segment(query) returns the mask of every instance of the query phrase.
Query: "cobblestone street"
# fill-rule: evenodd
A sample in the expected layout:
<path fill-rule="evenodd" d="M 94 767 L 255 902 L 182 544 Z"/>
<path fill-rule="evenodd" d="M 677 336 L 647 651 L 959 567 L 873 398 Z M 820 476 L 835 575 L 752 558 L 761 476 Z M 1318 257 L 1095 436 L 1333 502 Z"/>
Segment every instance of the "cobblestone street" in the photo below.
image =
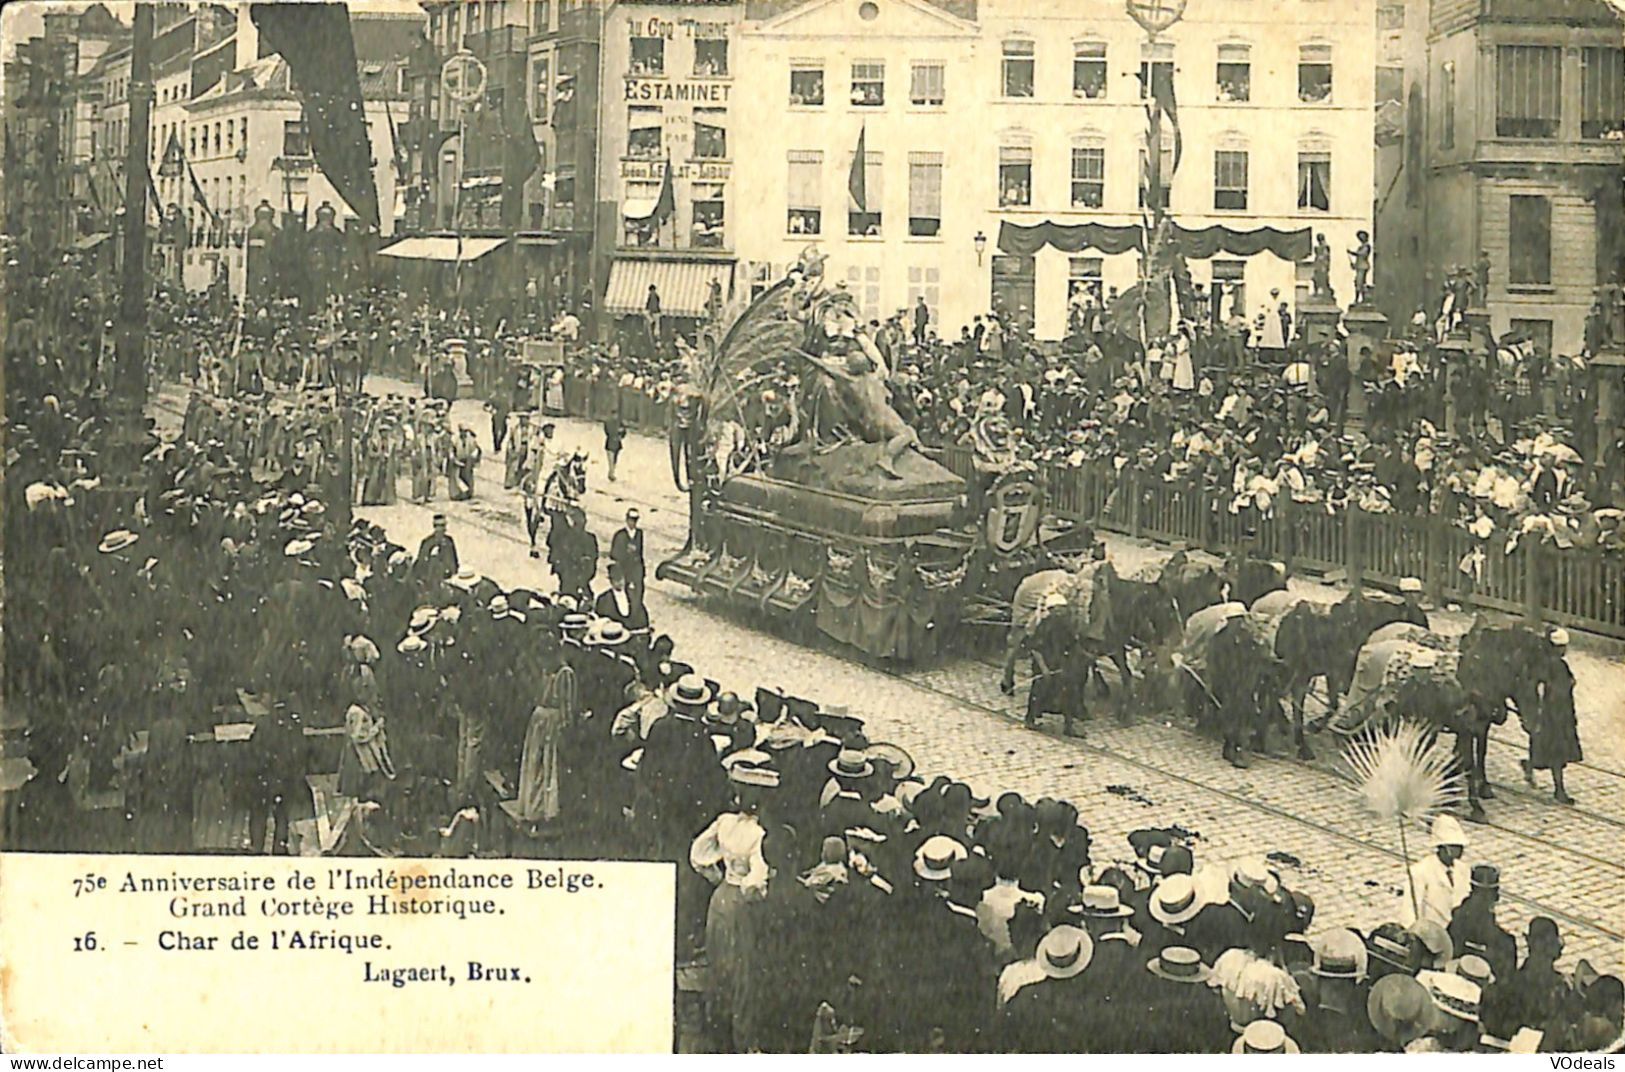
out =
<path fill-rule="evenodd" d="M 1198 859 L 1222 861 L 1266 853 L 1291 886 L 1307 891 L 1318 903 L 1316 929 L 1345 923 L 1365 928 L 1393 917 L 1402 894 L 1403 872 L 1397 832 L 1368 818 L 1335 767 L 1334 740 L 1316 737 L 1319 762 L 1261 757 L 1250 770 L 1236 770 L 1219 759 L 1219 746 L 1163 715 L 1142 711 L 1125 727 L 1108 715 L 1086 724 L 1084 738 L 1066 739 L 1047 721 L 1041 733 L 1023 728 L 1024 690 L 1009 698 L 997 692 L 996 669 L 977 657 L 958 656 L 939 665 L 897 670 L 867 666 L 815 641 L 803 644 L 699 601 L 685 588 L 654 581 L 654 565 L 681 546 L 686 528 L 686 502 L 672 489 L 662 440 L 629 435 L 615 484 L 606 481 L 600 428 L 583 421 L 559 419 L 559 444 L 589 453 L 588 514 L 604 548 L 628 505 L 639 506 L 648 535 L 649 609 L 656 628 L 676 638 L 679 655 L 727 687 L 747 694 L 758 685 L 777 687 L 849 709 L 869 722 L 871 738 L 898 743 L 916 758 L 924 775 L 950 771 L 988 797 L 1006 789 L 1071 799 L 1094 836 L 1096 864 L 1133 857 L 1124 835 L 1143 826 L 1179 825 L 1195 836 Z M 1469 827 L 1468 862 L 1491 862 L 1502 868 L 1502 924 L 1520 934 L 1531 915 L 1552 915 L 1569 937 L 1562 965 L 1584 958 L 1605 972 L 1625 969 L 1625 867 L 1618 850 L 1625 823 L 1625 671 L 1616 652 L 1579 639 L 1569 658 L 1576 674 L 1580 732 L 1589 763 L 1570 768 L 1569 787 L 1579 804 L 1568 809 L 1551 803 L 1549 781 L 1533 791 L 1523 785 L 1517 762 L 1527 747 L 1513 718 L 1491 742 L 1491 775 L 1499 796 L 1486 804 L 1491 823 Z M 486 451 L 475 501 L 358 509 L 409 548 L 429 532 L 431 513 L 445 512 L 464 560 L 505 586 L 554 587 L 543 563 L 527 558 L 518 493 L 503 490 L 501 458 L 491 450 L 489 416 L 467 399 L 454 406 L 453 421 L 474 426 Z M 171 389 L 158 402 L 161 426 L 176 425 L 185 394 Z M 1110 543 L 1114 559 L 1131 564 L 1156 552 L 1115 538 Z M 1439 611 L 1432 620 L 1443 631 L 1465 631 L 1467 615 Z M 1336 590 L 1295 580 L 1292 587 L 1310 598 L 1334 599 Z M 411 386 L 374 375 L 368 390 L 414 392 Z"/>

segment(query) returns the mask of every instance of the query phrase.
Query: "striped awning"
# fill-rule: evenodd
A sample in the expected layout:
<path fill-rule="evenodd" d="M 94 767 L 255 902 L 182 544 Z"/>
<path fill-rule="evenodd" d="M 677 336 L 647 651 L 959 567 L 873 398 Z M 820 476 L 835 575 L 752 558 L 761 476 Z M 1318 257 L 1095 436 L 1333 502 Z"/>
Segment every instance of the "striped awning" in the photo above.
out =
<path fill-rule="evenodd" d="M 415 236 L 402 239 L 379 251 L 380 256 L 404 259 L 467 263 L 481 258 L 503 245 L 508 239 L 487 237 L 466 237 L 461 240 L 461 256 L 459 256 L 459 240 L 453 236 Z"/>
<path fill-rule="evenodd" d="M 623 315 L 645 312 L 650 284 L 656 286 L 663 314 L 684 317 L 704 317 L 713 279 L 720 284 L 724 303 L 729 299 L 733 269 L 732 262 L 689 262 L 618 259 L 612 264 L 604 307 L 610 314 Z"/>

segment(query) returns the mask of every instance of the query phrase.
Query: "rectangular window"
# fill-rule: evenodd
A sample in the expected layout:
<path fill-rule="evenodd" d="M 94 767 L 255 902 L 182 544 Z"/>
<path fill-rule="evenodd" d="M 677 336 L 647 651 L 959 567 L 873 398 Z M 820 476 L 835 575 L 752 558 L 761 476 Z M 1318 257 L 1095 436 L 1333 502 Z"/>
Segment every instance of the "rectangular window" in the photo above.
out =
<path fill-rule="evenodd" d="M 240 122 L 240 131 L 241 141 L 245 151 L 249 144 L 249 120 L 245 115 Z"/>
<path fill-rule="evenodd" d="M 1440 122 L 1439 145 L 1440 149 L 1449 149 L 1454 147 L 1455 122 L 1456 70 L 1454 62 L 1447 61 L 1441 65 L 1439 90 L 1440 96 Z"/>
<path fill-rule="evenodd" d="M 1173 45 L 1168 42 L 1158 42 L 1153 45 L 1143 45 L 1141 49 L 1141 60 L 1139 78 L 1139 95 L 1142 100 L 1150 98 L 1153 85 L 1172 85 L 1174 73 Z"/>
<path fill-rule="evenodd" d="M 213 144 L 215 153 L 218 154 L 222 151 L 223 144 L 222 135 L 222 123 L 216 122 L 213 126 Z"/>
<path fill-rule="evenodd" d="M 851 67 L 851 104 L 860 107 L 880 107 L 884 105 L 884 84 L 885 66 L 883 62 L 854 62 Z"/>
<path fill-rule="evenodd" d="M 449 11 L 448 28 L 448 41 L 450 49 L 454 53 L 461 50 L 463 43 L 461 28 L 461 9 L 459 4 L 452 4 Z"/>
<path fill-rule="evenodd" d="M 1219 150 L 1215 154 L 1214 210 L 1245 210 L 1248 206 L 1248 152 L 1241 150 Z"/>
<path fill-rule="evenodd" d="M 694 248 L 724 248 L 724 190 L 720 184 L 698 184 L 695 188 L 693 206 L 693 220 L 691 244 Z"/>
<path fill-rule="evenodd" d="M 1377 12 L 1379 31 L 1394 31 L 1403 30 L 1405 25 L 1405 5 L 1401 3 L 1386 3 L 1379 6 Z"/>
<path fill-rule="evenodd" d="M 1006 41 L 1003 46 L 1002 84 L 1004 98 L 1031 98 L 1034 94 L 1034 78 L 1035 70 L 1034 47 L 1032 41 Z"/>
<path fill-rule="evenodd" d="M 1548 319 L 1511 319 L 1509 326 L 1511 333 L 1528 338 L 1536 355 L 1546 357 L 1552 353 L 1552 321 Z"/>
<path fill-rule="evenodd" d="M 862 175 L 864 179 L 864 197 L 861 205 L 853 196 L 849 186 L 848 192 L 848 234 L 853 236 L 876 237 L 881 235 L 883 198 L 882 177 L 882 154 L 872 151 L 865 151 Z"/>
<path fill-rule="evenodd" d="M 640 77 L 664 76 L 665 72 L 664 38 L 656 37 L 632 37 L 630 44 L 631 53 L 629 67 L 629 74 Z"/>
<path fill-rule="evenodd" d="M 913 324 L 913 312 L 919 300 L 923 297 L 928 311 L 928 325 L 934 326 L 939 322 L 938 309 L 940 298 L 940 269 L 932 266 L 911 266 L 908 270 L 908 304 L 909 314 L 905 322 L 911 329 Z"/>
<path fill-rule="evenodd" d="M 696 38 L 694 45 L 694 75 L 698 77 L 726 77 L 729 73 L 728 42 L 725 38 Z"/>
<path fill-rule="evenodd" d="M 791 150 L 788 155 L 787 208 L 787 233 L 791 235 L 821 235 L 822 182 L 822 153 L 818 151 Z"/>
<path fill-rule="evenodd" d="M 188 157 L 195 157 L 197 152 L 197 127 L 188 127 Z M 285 124 L 285 129 L 291 126 L 299 126 L 296 120 Z M 296 155 L 286 150 L 287 142 L 285 135 L 285 151 L 284 155 Z"/>
<path fill-rule="evenodd" d="M 1326 212 L 1330 212 L 1331 161 L 1329 152 L 1301 151 L 1298 155 L 1298 209 Z"/>
<path fill-rule="evenodd" d="M 1300 101 L 1306 103 L 1325 103 L 1331 100 L 1333 88 L 1332 50 L 1330 45 L 1308 44 L 1300 47 L 1300 57 L 1298 65 L 1298 93 Z"/>
<path fill-rule="evenodd" d="M 849 292 L 858 304 L 865 319 L 879 319 L 881 269 L 878 267 L 867 267 L 849 266 L 847 278 Z"/>
<path fill-rule="evenodd" d="M 1238 260 L 1213 260 L 1212 267 L 1213 292 L 1217 293 L 1221 289 L 1231 299 L 1225 307 L 1230 314 L 1246 316 L 1245 285 L 1245 262 Z"/>
<path fill-rule="evenodd" d="M 1096 100 L 1106 97 L 1107 77 L 1107 46 L 1100 42 L 1082 42 L 1075 45 L 1073 69 L 1073 95 L 1077 98 Z"/>
<path fill-rule="evenodd" d="M 636 158 L 649 159 L 660 158 L 663 154 L 663 112 L 661 107 L 633 105 L 629 108 L 627 156 Z"/>
<path fill-rule="evenodd" d="M 702 159 L 723 159 L 727 158 L 726 124 L 727 108 L 698 108 L 694 110 L 694 157 Z"/>
<path fill-rule="evenodd" d="M 943 160 L 940 153 L 916 152 L 909 154 L 909 235 L 917 237 L 929 237 L 938 235 L 941 221 Z"/>
<path fill-rule="evenodd" d="M 230 152 L 234 152 L 236 147 L 235 142 L 236 124 L 228 120 L 225 124 L 226 151 Z"/>
<path fill-rule="evenodd" d="M 791 67 L 790 78 L 789 103 L 793 106 L 822 106 L 824 102 L 824 72 L 821 65 L 804 65 L 798 64 Z"/>
<path fill-rule="evenodd" d="M 1089 305 L 1099 306 L 1103 304 L 1103 257 L 1074 256 L 1069 258 L 1068 293 L 1068 308 L 1082 308 Z"/>
<path fill-rule="evenodd" d="M 1618 139 L 1625 130 L 1625 49 L 1605 47 L 1587 47 L 1582 50 L 1582 93 L 1581 136 L 1587 139 Z"/>
<path fill-rule="evenodd" d="M 759 262 L 751 265 L 750 282 L 750 297 L 752 301 L 771 288 L 777 282 L 778 276 L 771 263 Z"/>
<path fill-rule="evenodd" d="M 1543 286 L 1551 284 L 1551 200 L 1544 196 L 1512 195 L 1509 206 L 1509 240 L 1510 248 L 1509 283 L 1515 286 Z"/>
<path fill-rule="evenodd" d="M 920 107 L 941 107 L 945 102 L 945 66 L 939 63 L 916 63 L 911 66 L 911 89 L 910 96 L 911 104 Z"/>
<path fill-rule="evenodd" d="M 1074 146 L 1071 151 L 1071 205 L 1075 208 L 1103 208 L 1104 202 L 1105 146 Z"/>
<path fill-rule="evenodd" d="M 305 123 L 301 120 L 290 120 L 284 122 L 284 135 L 282 155 L 288 157 L 301 157 L 309 155 L 309 146 L 308 133 Z"/>
<path fill-rule="evenodd" d="M 1217 100 L 1221 102 L 1245 102 L 1250 100 L 1250 49 L 1248 45 L 1219 45 L 1216 69 L 1216 84 Z"/>
<path fill-rule="evenodd" d="M 531 7 L 531 29 L 533 33 L 540 34 L 548 32 L 550 28 L 550 5 L 549 0 L 532 0 Z"/>
<path fill-rule="evenodd" d="M 999 151 L 999 203 L 1001 207 L 1013 207 L 1030 206 L 1032 202 L 1032 148 L 1023 146 L 1002 146 Z"/>
<path fill-rule="evenodd" d="M 1503 46 L 1497 47 L 1496 92 L 1496 136 L 1508 138 L 1554 138 L 1558 134 L 1561 109 L 1561 66 L 1562 50 L 1559 46 Z"/>

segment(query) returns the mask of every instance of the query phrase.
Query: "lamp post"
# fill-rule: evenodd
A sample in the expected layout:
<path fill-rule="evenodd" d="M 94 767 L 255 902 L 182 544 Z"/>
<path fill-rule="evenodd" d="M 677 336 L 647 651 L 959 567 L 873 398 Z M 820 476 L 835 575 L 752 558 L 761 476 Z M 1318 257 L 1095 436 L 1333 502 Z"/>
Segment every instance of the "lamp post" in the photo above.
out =
<path fill-rule="evenodd" d="M 976 253 L 978 267 L 982 266 L 984 253 L 987 243 L 987 236 L 979 229 L 973 238 L 973 245 Z"/>

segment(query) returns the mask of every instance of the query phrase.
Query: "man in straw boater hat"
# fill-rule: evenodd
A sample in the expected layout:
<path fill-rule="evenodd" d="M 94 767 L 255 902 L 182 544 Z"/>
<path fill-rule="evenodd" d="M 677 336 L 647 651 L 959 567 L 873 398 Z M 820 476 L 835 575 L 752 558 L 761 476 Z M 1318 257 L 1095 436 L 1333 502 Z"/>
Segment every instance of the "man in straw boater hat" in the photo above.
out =
<path fill-rule="evenodd" d="M 696 674 L 682 676 L 667 692 L 668 714 L 651 725 L 638 768 L 639 824 L 653 859 L 685 862 L 693 837 L 722 810 L 730 796 L 727 777 L 701 719 L 715 695 L 713 687 Z M 706 885 L 691 868 L 678 867 L 678 955 L 691 954 L 701 947 L 706 903 Z"/>
<path fill-rule="evenodd" d="M 1136 929 L 1141 933 L 1141 940 L 1138 947 L 1142 954 L 1153 954 L 1167 946 L 1188 944 L 1187 927 L 1206 905 L 1203 893 L 1191 875 L 1177 873 L 1162 877 L 1150 891 L 1144 921 L 1136 917 Z"/>
<path fill-rule="evenodd" d="M 1408 926 L 1420 920 L 1430 921 L 1447 928 L 1455 910 L 1468 896 L 1470 885 L 1470 871 L 1463 859 L 1468 839 L 1459 822 L 1450 815 L 1439 815 L 1434 819 L 1431 830 L 1431 853 L 1410 866 L 1410 892 L 1401 899 L 1399 920 Z"/>
<path fill-rule="evenodd" d="M 1363 939 L 1352 930 L 1341 928 L 1322 934 L 1312 943 L 1313 961 L 1308 973 L 1298 975 L 1306 1013 L 1298 1030 L 1301 1044 L 1309 1053 L 1339 1053 L 1372 1052 L 1381 1049 L 1381 1040 L 1372 1030 L 1367 1009 L 1369 990 L 1367 980 L 1369 956 Z"/>
<path fill-rule="evenodd" d="M 1125 1036 L 1133 1041 L 1132 1052 L 1163 1053 L 1221 1053 L 1231 1046 L 1234 1035 L 1221 1000 L 1208 983 L 1212 973 L 1195 950 L 1183 945 L 1168 945 L 1144 965 L 1146 978 L 1137 982 L 1136 1022 Z"/>
<path fill-rule="evenodd" d="M 1098 998 L 1092 978 L 1086 975 L 1094 954 L 1094 944 L 1085 929 L 1063 923 L 1050 929 L 1040 941 L 1025 974 L 1007 970 L 1000 978 L 1001 1013 L 994 1028 L 996 1048 L 1004 1052 L 1088 1052 L 1097 1044 L 1087 1011 Z"/>
<path fill-rule="evenodd" d="M 1268 1019 L 1259 1019 L 1249 1023 L 1234 1043 L 1230 1052 L 1234 1054 L 1298 1054 L 1300 1049 L 1297 1043 L 1289 1036 L 1278 1022 Z"/>
<path fill-rule="evenodd" d="M 1481 992 L 1478 985 L 1462 976 L 1450 972 L 1422 971 L 1416 979 L 1427 991 L 1431 1005 L 1430 1022 L 1426 1036 L 1407 1045 L 1406 1051 L 1411 1053 L 1474 1052 L 1477 1048 L 1481 1032 L 1480 1017 Z"/>

